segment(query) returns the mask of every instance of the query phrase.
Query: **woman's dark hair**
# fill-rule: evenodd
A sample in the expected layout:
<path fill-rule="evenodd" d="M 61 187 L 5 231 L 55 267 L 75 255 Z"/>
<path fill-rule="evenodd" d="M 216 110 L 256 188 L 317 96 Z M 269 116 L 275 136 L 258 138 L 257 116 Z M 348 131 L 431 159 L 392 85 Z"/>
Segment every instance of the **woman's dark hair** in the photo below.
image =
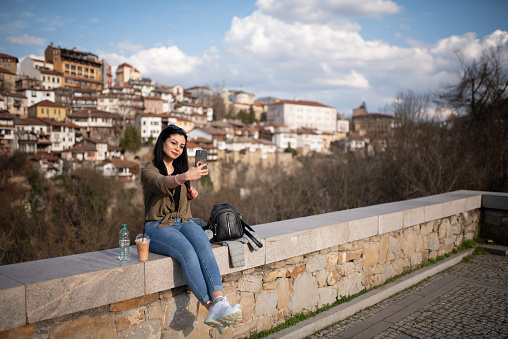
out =
<path fill-rule="evenodd" d="M 173 173 L 167 173 L 167 170 L 163 160 L 164 156 L 163 145 L 166 140 L 172 135 L 178 134 L 183 135 L 187 143 L 187 135 L 185 131 L 181 128 L 177 126 L 173 125 L 169 125 L 160 133 L 155 145 L 153 153 L 153 158 L 152 162 L 159 170 L 161 174 L 166 175 L 170 175 Z M 185 144 L 182 154 L 178 158 L 173 161 L 174 171 L 175 174 L 179 174 L 188 171 L 189 165 L 186 145 Z"/>

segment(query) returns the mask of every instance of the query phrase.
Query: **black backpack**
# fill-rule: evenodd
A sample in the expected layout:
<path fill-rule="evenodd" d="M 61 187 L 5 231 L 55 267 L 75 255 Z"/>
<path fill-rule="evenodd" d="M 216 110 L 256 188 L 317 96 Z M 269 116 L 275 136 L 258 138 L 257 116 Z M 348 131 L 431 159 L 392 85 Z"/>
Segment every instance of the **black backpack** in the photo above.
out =
<path fill-rule="evenodd" d="M 226 203 L 227 204 L 217 204 L 213 206 L 209 220 L 206 228 L 211 230 L 213 234 L 212 242 L 219 242 L 241 238 L 246 235 L 259 247 L 263 247 L 262 243 L 250 232 L 255 232 L 252 228 L 244 222 L 240 213 L 232 206 Z"/>

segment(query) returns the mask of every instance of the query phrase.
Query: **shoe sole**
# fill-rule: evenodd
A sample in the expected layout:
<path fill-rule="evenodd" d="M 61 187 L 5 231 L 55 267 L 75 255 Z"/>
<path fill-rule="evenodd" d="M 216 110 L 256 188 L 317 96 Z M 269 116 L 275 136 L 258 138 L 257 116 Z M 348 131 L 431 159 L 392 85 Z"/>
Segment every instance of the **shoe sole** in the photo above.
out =
<path fill-rule="evenodd" d="M 212 320 L 207 320 L 205 319 L 204 323 L 209 326 L 217 328 L 227 327 L 233 325 L 234 325 L 240 322 L 242 318 L 242 314 L 241 307 L 237 312 L 226 315 L 218 319 Z"/>

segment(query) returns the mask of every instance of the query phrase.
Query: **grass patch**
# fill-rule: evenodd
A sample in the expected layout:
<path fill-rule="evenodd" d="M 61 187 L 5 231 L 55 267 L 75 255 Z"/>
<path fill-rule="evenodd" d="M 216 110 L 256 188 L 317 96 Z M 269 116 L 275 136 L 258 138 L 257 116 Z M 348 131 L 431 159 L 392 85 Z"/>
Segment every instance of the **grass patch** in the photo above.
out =
<path fill-rule="evenodd" d="M 388 279 L 382 284 L 369 289 L 365 289 L 353 295 L 345 297 L 341 296 L 338 300 L 331 304 L 327 304 L 320 308 L 314 311 L 303 312 L 296 314 L 291 317 L 286 319 L 285 322 L 273 327 L 270 329 L 252 335 L 245 338 L 254 339 L 258 339 L 266 337 L 272 334 L 293 326 L 298 323 L 341 304 L 348 302 L 364 294 L 394 281 L 421 268 L 429 266 L 447 258 L 452 255 L 467 249 L 472 248 L 478 243 L 481 243 L 481 239 L 475 239 L 477 238 L 466 241 L 456 249 L 452 249 L 451 253 L 447 253 L 434 259 L 429 259 L 419 265 L 413 267 L 409 267 L 404 270 L 404 272 Z M 471 256 L 474 255 L 484 254 L 486 253 L 484 249 L 480 247 L 476 247 L 472 255 L 464 257 L 462 260 L 468 262 Z"/>

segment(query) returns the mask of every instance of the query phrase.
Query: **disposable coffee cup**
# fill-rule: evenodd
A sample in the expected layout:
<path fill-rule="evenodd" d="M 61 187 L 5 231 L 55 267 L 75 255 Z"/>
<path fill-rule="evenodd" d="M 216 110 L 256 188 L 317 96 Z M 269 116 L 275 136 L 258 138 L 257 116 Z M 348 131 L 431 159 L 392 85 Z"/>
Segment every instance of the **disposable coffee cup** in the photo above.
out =
<path fill-rule="evenodd" d="M 137 246 L 138 254 L 138 260 L 140 261 L 144 261 L 148 260 L 149 246 L 150 242 L 150 238 L 148 235 L 144 234 L 138 234 L 135 241 Z"/>

